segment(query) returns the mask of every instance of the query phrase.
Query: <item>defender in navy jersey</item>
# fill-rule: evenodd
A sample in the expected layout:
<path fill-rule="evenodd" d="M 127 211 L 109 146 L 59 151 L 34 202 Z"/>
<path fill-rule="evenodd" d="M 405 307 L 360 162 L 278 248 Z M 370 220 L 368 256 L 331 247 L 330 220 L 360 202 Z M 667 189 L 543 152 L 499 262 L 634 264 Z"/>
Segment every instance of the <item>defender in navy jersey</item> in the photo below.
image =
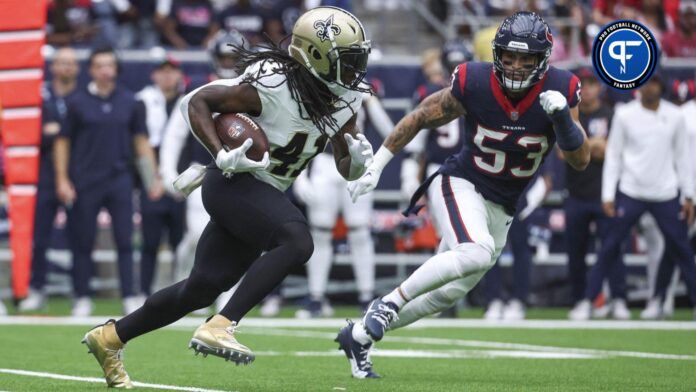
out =
<path fill-rule="evenodd" d="M 401 190 L 403 195 L 409 199 L 420 185 L 423 176 L 428 177 L 438 170 L 448 157 L 460 151 L 462 146 L 464 127 L 463 118 L 458 118 L 439 127 L 420 132 L 406 147 L 406 151 L 410 156 L 402 161 L 401 172 Z M 441 90 L 449 85 L 448 78 L 459 64 L 473 60 L 473 55 L 467 46 L 458 41 L 450 41 L 445 44 L 441 51 L 434 51 L 423 56 L 422 71 L 427 80 L 424 84 L 418 86 L 413 95 L 413 103 L 415 107 L 429 96 Z"/>
<path fill-rule="evenodd" d="M 405 326 L 427 315 L 446 309 L 467 293 L 496 261 L 505 243 L 517 200 L 555 142 L 559 145 L 566 161 L 580 171 L 588 165 L 590 156 L 586 138 L 578 119 L 579 81 L 571 73 L 548 66 L 553 40 L 548 26 L 536 13 L 518 12 L 502 21 L 493 41 L 493 63 L 463 63 L 453 73 L 451 86 L 432 95 L 398 123 L 393 133 L 387 138 L 364 175 L 349 187 L 354 198 L 375 188 L 385 164 L 421 130 L 440 126 L 465 115 L 466 134 L 462 150 L 447 160 L 438 173 L 428 178 L 414 196 L 409 211 L 417 210 L 412 206 L 429 185 L 435 187 L 437 196 L 431 201 L 433 214 L 441 224 L 442 240 L 438 254 L 427 261 L 396 289 L 387 295 L 372 302 L 360 323 L 350 323 L 340 331 L 337 339 L 343 347 L 359 346 L 358 357 L 351 360 L 353 377 L 375 377 L 369 355 L 373 342 L 381 340 L 386 330 Z"/>

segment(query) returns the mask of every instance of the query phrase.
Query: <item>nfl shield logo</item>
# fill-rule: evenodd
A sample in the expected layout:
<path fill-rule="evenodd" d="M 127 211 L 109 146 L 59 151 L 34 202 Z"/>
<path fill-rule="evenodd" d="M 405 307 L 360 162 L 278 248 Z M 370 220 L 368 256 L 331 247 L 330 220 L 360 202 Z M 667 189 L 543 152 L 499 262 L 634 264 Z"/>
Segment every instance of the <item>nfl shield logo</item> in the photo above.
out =
<path fill-rule="evenodd" d="M 511 120 L 516 121 L 518 120 L 519 116 L 519 112 L 515 111 L 512 111 L 510 114 Z"/>

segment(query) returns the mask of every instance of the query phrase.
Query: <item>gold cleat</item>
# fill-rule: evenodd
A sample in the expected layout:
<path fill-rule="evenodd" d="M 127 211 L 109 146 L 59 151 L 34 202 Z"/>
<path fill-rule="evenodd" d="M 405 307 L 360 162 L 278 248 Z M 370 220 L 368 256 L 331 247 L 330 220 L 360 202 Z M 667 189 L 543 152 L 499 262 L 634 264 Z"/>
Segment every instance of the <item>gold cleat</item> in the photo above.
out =
<path fill-rule="evenodd" d="M 108 387 L 119 388 L 132 389 L 133 385 L 130 378 L 124 368 L 123 361 L 123 349 L 125 345 L 121 341 L 116 332 L 114 320 L 109 320 L 104 324 L 96 327 L 86 333 L 82 341 L 97 360 L 103 371 Z"/>
<path fill-rule="evenodd" d="M 242 364 L 247 365 L 254 361 L 255 356 L 251 350 L 237 341 L 234 335 L 237 327 L 236 322 L 231 321 L 221 315 L 217 314 L 210 319 L 196 330 L 189 344 L 189 348 L 193 349 L 197 355 L 201 352 L 205 357 L 209 354 L 223 358 L 227 361 L 231 361 L 238 365 Z"/>

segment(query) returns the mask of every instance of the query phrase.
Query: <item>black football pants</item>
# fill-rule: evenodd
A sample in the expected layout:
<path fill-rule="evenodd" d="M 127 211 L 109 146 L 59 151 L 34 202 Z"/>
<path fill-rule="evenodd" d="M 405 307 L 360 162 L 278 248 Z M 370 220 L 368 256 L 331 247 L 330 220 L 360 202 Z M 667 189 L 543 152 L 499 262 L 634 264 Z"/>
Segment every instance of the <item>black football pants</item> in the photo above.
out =
<path fill-rule="evenodd" d="M 279 284 L 292 269 L 306 263 L 313 251 L 313 242 L 304 216 L 285 196 L 282 192 L 248 174 L 236 174 L 230 179 L 224 177 L 217 168 L 209 168 L 203 183 L 203 199 L 204 205 L 211 218 L 198 243 L 194 265 L 188 278 L 149 296 L 143 307 L 116 322 L 117 333 L 123 342 L 172 323 L 194 310 L 210 306 L 220 294 L 235 285 L 246 272 L 246 276 L 228 303 L 219 314 L 237 322 Z"/>

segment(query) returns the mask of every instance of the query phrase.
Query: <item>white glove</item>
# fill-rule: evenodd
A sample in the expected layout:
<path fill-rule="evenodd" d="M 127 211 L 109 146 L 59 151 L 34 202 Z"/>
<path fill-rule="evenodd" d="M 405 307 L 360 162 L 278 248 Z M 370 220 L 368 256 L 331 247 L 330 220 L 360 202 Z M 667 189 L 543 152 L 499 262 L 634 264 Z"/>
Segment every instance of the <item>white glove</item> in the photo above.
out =
<path fill-rule="evenodd" d="M 360 167 L 367 167 L 372 163 L 374 154 L 373 151 L 372 146 L 363 134 L 357 134 L 354 139 L 351 134 L 345 133 L 344 138 L 347 144 L 349 153 L 351 158 L 351 166 Z"/>
<path fill-rule="evenodd" d="M 239 147 L 230 151 L 220 150 L 215 158 L 215 162 L 218 168 L 222 170 L 224 174 L 229 174 L 237 172 L 249 172 L 266 169 L 270 163 L 268 152 L 265 153 L 261 161 L 255 161 L 246 157 L 246 153 L 253 144 L 253 140 L 249 138 Z"/>
<path fill-rule="evenodd" d="M 383 145 L 372 158 L 366 171 L 358 180 L 349 182 L 348 186 L 348 190 L 351 195 L 352 201 L 355 202 L 359 196 L 373 191 L 378 183 L 381 174 L 385 166 L 394 156 L 392 152 Z"/>
<path fill-rule="evenodd" d="M 307 170 L 303 170 L 300 174 L 295 180 L 292 187 L 294 195 L 302 202 L 306 205 L 310 205 L 314 203 L 316 194 L 314 187 L 307 173 Z"/>
<path fill-rule="evenodd" d="M 568 105 L 567 100 L 564 95 L 557 91 L 551 90 L 543 92 L 539 95 L 540 103 L 542 107 L 549 116 L 556 112 L 564 109 Z"/>
<path fill-rule="evenodd" d="M 383 170 L 378 169 L 371 165 L 366 171 L 358 180 L 354 181 L 348 183 L 348 190 L 354 204 L 359 196 L 366 194 L 374 190 L 379 182 L 379 178 Z"/>

